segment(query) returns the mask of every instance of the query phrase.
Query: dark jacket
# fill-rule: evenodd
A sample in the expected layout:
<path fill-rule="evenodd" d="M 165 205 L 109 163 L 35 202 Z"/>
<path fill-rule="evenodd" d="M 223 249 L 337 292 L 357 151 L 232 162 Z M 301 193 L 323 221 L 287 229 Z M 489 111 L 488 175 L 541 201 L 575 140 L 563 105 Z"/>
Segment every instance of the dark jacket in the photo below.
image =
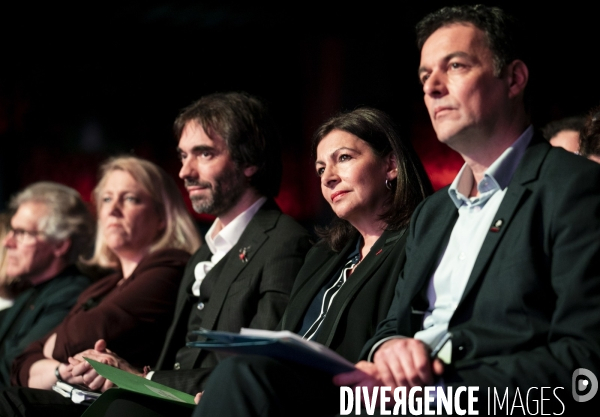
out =
<path fill-rule="evenodd" d="M 189 349 L 185 347 L 188 331 L 200 327 L 211 330 L 238 332 L 244 327 L 274 330 L 287 306 L 294 280 L 310 246 L 308 232 L 291 218 L 281 212 L 272 200 L 266 202 L 253 217 L 235 245 L 209 272 L 202 283 L 201 295 L 205 296 L 205 287 L 211 284 L 210 297 L 201 301 L 191 295 L 191 287 L 195 280 L 194 269 L 199 262 L 209 260 L 212 255 L 206 244 L 195 254 L 188 264 L 179 291 L 174 319 L 166 338 L 156 371 L 152 377 L 153 381 L 193 394 L 201 391 L 205 380 L 219 361 L 214 353 L 199 349 Z M 176 358 L 186 357 L 186 364 Z M 245 248 L 245 255 L 240 257 Z"/>
<path fill-rule="evenodd" d="M 49 333 L 57 333 L 53 358 L 64 363 L 68 362 L 68 357 L 92 348 L 98 339 L 105 339 L 109 349 L 115 352 L 135 366 L 140 367 L 154 364 L 158 357 L 164 336 L 172 318 L 177 292 L 189 254 L 184 251 L 176 249 L 163 249 L 145 256 L 130 276 L 119 286 L 122 275 L 120 271 L 103 278 L 96 282 L 80 295 L 75 306 L 58 326 Z M 47 337 L 34 342 L 15 361 L 12 372 L 13 385 L 27 386 L 30 366 L 37 361 L 44 358 L 43 347 Z"/>
<path fill-rule="evenodd" d="M 363 346 L 375 333 L 378 323 L 385 318 L 394 295 L 394 289 L 405 262 L 405 246 L 407 234 L 404 229 L 400 231 L 385 231 L 375 243 L 368 254 L 356 268 L 335 298 L 314 341 L 329 347 L 350 361 L 356 362 Z M 319 291 L 346 262 L 348 256 L 356 247 L 356 239 L 346 245 L 338 254 L 332 250 L 323 241 L 314 246 L 306 257 L 306 261 L 297 276 L 289 305 L 283 317 L 280 329 L 298 332 L 307 309 Z"/>
<path fill-rule="evenodd" d="M 12 307 L 0 312 L 0 388 L 10 387 L 10 373 L 12 361 L 25 350 L 28 345 L 34 341 L 43 337 L 61 322 L 76 302 L 78 296 L 90 283 L 89 278 L 85 276 L 74 266 L 70 266 L 51 279 L 26 290 L 17 296 Z"/>
<path fill-rule="evenodd" d="M 508 388 L 511 402 L 517 387 L 524 397 L 528 387 L 563 387 L 561 394 L 563 401 L 571 395 L 571 377 L 576 368 L 585 368 L 600 376 L 600 226 L 600 165 L 551 146 L 539 137 L 532 140 L 511 181 L 493 222 L 502 221 L 498 229 L 490 227 L 460 301 L 449 323 L 449 330 L 452 334 L 452 364 L 446 368 L 443 377 L 447 385 L 479 386 L 484 395 L 487 387 Z M 397 288 L 393 308 L 363 352 L 365 359 L 374 343 L 385 337 L 395 335 L 413 336 L 422 324 L 422 317 L 416 313 L 427 308 L 427 287 L 459 215 L 445 188 L 427 199 L 418 207 L 412 218 L 407 246 L 407 262 Z"/>

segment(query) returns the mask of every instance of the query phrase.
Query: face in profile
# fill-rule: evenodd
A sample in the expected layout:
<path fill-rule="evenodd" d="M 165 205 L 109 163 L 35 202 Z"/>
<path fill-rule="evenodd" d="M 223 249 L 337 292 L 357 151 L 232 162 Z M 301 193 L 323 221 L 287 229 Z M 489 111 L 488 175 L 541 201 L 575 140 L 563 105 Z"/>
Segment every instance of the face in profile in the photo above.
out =
<path fill-rule="evenodd" d="M 55 243 L 47 239 L 40 227 L 40 220 L 48 216 L 48 210 L 45 204 L 37 202 L 25 202 L 20 205 L 10 222 L 12 231 L 4 238 L 4 244 L 6 248 L 6 272 L 9 277 L 19 277 L 23 279 L 31 279 L 43 274 L 59 254 Z"/>
<path fill-rule="evenodd" d="M 215 134 L 210 137 L 200 125 L 194 122 L 188 122 L 183 131 L 179 143 L 178 150 L 182 166 L 179 175 L 184 181 L 195 211 L 199 213 L 206 213 L 219 216 L 229 211 L 236 204 L 247 187 L 247 180 L 244 172 L 235 165 L 225 142 L 219 135 Z"/>
<path fill-rule="evenodd" d="M 363 222 L 377 222 L 390 195 L 390 191 L 385 186 L 385 179 L 393 180 L 397 174 L 395 162 L 391 156 L 382 159 L 376 155 L 368 143 L 350 133 L 339 130 L 333 130 L 320 141 L 317 147 L 316 171 L 320 178 L 322 194 L 337 216 L 348 221 L 355 226 Z"/>
<path fill-rule="evenodd" d="M 164 221 L 159 215 L 149 194 L 128 172 L 121 170 L 113 170 L 106 174 L 105 182 L 99 195 L 99 222 L 100 228 L 99 233 L 103 234 L 107 246 L 118 255 L 143 255 L 157 239 L 165 227 Z"/>
<path fill-rule="evenodd" d="M 487 44 L 484 32 L 470 24 L 452 24 L 436 30 L 425 42 L 422 49 L 419 76 L 423 86 L 424 98 L 432 123 L 439 140 L 451 146 L 462 138 L 471 138 L 490 134 L 499 128 L 498 123 L 501 106 L 506 105 L 508 97 L 507 83 L 501 78 L 495 75 L 493 55 Z"/>

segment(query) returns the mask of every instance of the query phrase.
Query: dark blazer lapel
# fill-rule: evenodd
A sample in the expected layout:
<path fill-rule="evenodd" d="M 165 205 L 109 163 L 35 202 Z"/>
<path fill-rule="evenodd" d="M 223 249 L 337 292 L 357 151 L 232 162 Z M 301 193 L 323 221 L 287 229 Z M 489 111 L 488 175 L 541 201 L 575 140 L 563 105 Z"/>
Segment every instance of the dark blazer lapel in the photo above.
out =
<path fill-rule="evenodd" d="M 430 279 L 433 275 L 444 252 L 448 243 L 451 233 L 458 218 L 458 210 L 447 193 L 448 192 L 443 190 L 442 201 L 437 203 L 438 207 L 434 207 L 422 220 L 425 224 L 420 229 L 419 235 L 422 240 L 416 243 L 422 249 L 417 252 L 414 251 L 410 253 L 409 263 L 407 264 L 408 270 L 405 267 L 404 278 L 406 288 L 413 297 L 419 292 L 426 292 L 427 287 Z M 433 201 L 430 203 L 437 205 Z M 425 239 L 421 238 L 426 235 Z"/>
<path fill-rule="evenodd" d="M 332 275 L 341 267 L 340 263 L 346 261 L 347 256 L 356 247 L 356 241 L 351 241 L 337 254 L 324 245 L 322 250 L 330 250 L 330 256 L 325 259 L 321 262 L 307 262 L 310 261 L 307 257 L 307 261 L 303 266 L 297 277 L 298 287 L 294 289 L 292 294 L 300 292 L 308 298 L 312 299 L 320 289 L 325 282 L 332 278 Z"/>
<path fill-rule="evenodd" d="M 385 231 L 369 251 L 369 253 L 357 267 L 344 285 L 343 291 L 345 296 L 342 306 L 337 310 L 337 314 L 334 320 L 326 320 L 323 324 L 323 328 L 319 331 L 323 334 L 328 334 L 329 336 L 325 343 L 326 347 L 330 345 L 335 335 L 335 330 L 348 305 L 353 298 L 355 293 L 372 277 L 377 268 L 381 265 L 391 252 L 391 248 L 405 235 L 406 229 L 398 231 Z"/>
<path fill-rule="evenodd" d="M 162 351 L 157 362 L 157 369 L 164 369 L 165 366 L 171 367 L 175 357 L 176 352 L 180 347 L 178 338 L 187 332 L 188 315 L 190 302 L 188 296 L 195 279 L 194 272 L 196 265 L 200 262 L 209 260 L 212 255 L 207 245 L 203 244 L 192 256 L 188 262 L 179 289 L 173 319 L 170 328 L 168 329 Z"/>
<path fill-rule="evenodd" d="M 537 179 L 541 165 L 551 147 L 547 142 L 541 139 L 535 137 L 526 151 L 509 185 L 506 193 L 490 227 L 490 229 L 483 243 L 460 301 L 459 306 L 467 296 L 477 281 L 481 278 L 499 243 L 505 234 L 523 201 L 529 196 L 527 184 Z M 500 221 L 501 225 L 494 231 L 491 229 Z M 513 222 L 515 227 L 522 227 L 518 222 Z"/>
<path fill-rule="evenodd" d="M 197 264 L 201 262 L 209 260 L 212 255 L 207 245 L 203 244 L 199 250 L 194 254 L 188 263 L 179 290 L 174 318 L 178 321 L 181 314 L 185 306 L 188 294 L 195 280 L 195 276 L 194 271 Z"/>
<path fill-rule="evenodd" d="M 422 249 L 407 254 L 407 259 L 402 276 L 398 281 L 396 292 L 401 291 L 405 296 L 397 307 L 398 313 L 396 323 L 398 334 L 407 335 L 412 335 L 421 328 L 423 315 L 429 304 L 427 296 L 427 288 L 447 245 L 458 216 L 458 210 L 447 193 L 447 187 L 425 200 L 423 209 L 413 214 L 413 222 L 418 222 L 419 233 L 413 236 L 413 244 Z"/>
<path fill-rule="evenodd" d="M 329 281 L 342 265 L 351 251 L 355 248 L 356 240 L 352 240 L 338 253 L 330 257 L 324 262 L 315 262 L 310 265 L 307 265 L 306 261 L 297 278 L 300 282 L 300 285 L 294 289 L 289 305 L 282 319 L 280 327 L 287 330 L 293 331 L 298 327 L 301 320 L 303 320 L 306 310 L 314 298 L 326 282 Z M 328 250 L 324 245 L 323 250 Z M 308 257 L 307 262 L 311 262 Z"/>
<path fill-rule="evenodd" d="M 238 242 L 227 254 L 220 262 L 225 262 L 223 267 L 215 284 L 209 305 L 206 310 L 202 323 L 202 327 L 207 329 L 212 330 L 215 324 L 224 302 L 227 297 L 229 288 L 243 270 L 252 265 L 253 257 L 268 237 L 265 232 L 273 228 L 281 212 L 266 211 L 262 207 L 254 216 L 240 237 Z M 247 262 L 239 258 L 240 253 L 245 247 Z M 264 206 L 268 206 L 269 202 L 266 202 Z"/>

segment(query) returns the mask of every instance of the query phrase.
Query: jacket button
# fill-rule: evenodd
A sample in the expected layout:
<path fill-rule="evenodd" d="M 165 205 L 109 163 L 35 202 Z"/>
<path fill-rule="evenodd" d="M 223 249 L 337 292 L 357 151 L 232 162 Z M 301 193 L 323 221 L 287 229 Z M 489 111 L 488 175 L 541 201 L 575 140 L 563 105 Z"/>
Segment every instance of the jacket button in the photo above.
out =
<path fill-rule="evenodd" d="M 205 306 L 206 305 L 202 302 L 200 302 L 199 304 L 198 302 L 197 309 L 199 310 L 203 310 Z"/>
<path fill-rule="evenodd" d="M 467 354 L 467 345 L 466 347 L 464 344 L 457 346 L 455 351 L 453 351 L 452 358 L 453 362 L 455 360 L 460 360 L 464 358 Z"/>
<path fill-rule="evenodd" d="M 174 364 L 174 370 L 180 370 L 180 366 L 181 367 L 179 362 L 178 362 Z"/>

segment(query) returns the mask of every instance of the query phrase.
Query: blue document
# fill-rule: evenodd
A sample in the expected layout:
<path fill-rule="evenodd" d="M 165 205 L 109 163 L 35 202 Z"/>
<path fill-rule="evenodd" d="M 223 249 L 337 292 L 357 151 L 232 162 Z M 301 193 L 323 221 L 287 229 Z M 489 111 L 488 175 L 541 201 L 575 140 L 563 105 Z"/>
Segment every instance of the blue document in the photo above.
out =
<path fill-rule="evenodd" d="M 277 358 L 312 367 L 335 375 L 341 373 L 352 371 L 356 368 L 353 364 L 332 350 L 318 343 L 306 340 L 294 333 L 287 331 L 277 332 L 253 329 L 242 329 L 241 334 L 201 329 L 192 333 L 200 337 L 198 341 L 188 342 L 186 346 L 234 354 L 257 355 Z"/>

